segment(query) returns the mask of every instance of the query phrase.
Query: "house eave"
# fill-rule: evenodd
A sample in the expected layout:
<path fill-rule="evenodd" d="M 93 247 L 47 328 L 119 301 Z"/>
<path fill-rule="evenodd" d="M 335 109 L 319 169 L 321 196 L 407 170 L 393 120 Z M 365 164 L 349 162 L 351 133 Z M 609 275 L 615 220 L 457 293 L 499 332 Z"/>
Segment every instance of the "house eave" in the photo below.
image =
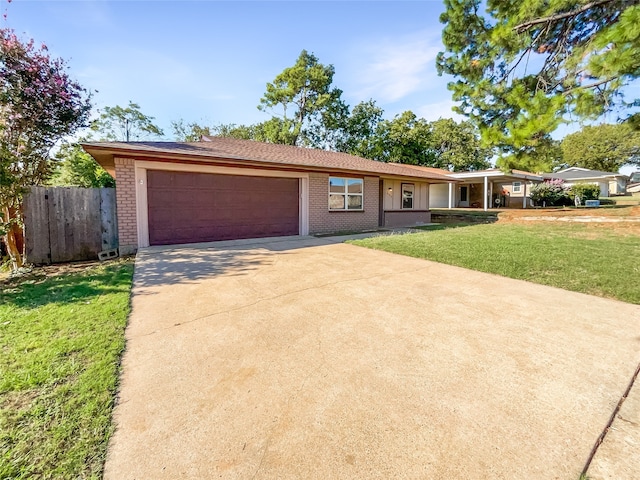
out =
<path fill-rule="evenodd" d="M 88 153 L 113 176 L 115 176 L 115 158 L 175 163 L 186 163 L 202 165 L 229 166 L 244 168 L 258 168 L 268 170 L 277 170 L 307 172 L 334 173 L 363 176 L 373 176 L 383 178 L 404 179 L 429 183 L 441 183 L 456 182 L 456 180 L 443 175 L 432 174 L 418 175 L 412 175 L 394 174 L 342 167 L 337 167 L 317 165 L 308 165 L 288 163 L 280 163 L 272 161 L 263 161 L 232 156 L 224 157 L 207 154 L 163 151 L 145 151 L 132 148 L 122 148 L 104 145 L 97 145 L 83 142 L 82 147 Z"/>

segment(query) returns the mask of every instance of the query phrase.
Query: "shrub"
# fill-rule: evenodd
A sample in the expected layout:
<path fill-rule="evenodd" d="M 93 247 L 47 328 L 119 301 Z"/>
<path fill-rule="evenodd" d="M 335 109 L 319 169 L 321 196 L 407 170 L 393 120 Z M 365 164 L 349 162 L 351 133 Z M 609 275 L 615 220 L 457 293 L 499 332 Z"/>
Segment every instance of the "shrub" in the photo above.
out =
<path fill-rule="evenodd" d="M 579 183 L 581 184 L 576 184 L 570 187 L 568 191 L 569 196 L 573 201 L 577 195 L 583 204 L 587 200 L 597 200 L 600 195 L 600 189 L 599 185 L 595 184 L 583 183 Z"/>
<path fill-rule="evenodd" d="M 547 180 L 539 184 L 533 186 L 530 191 L 530 199 L 537 205 L 545 205 L 550 206 L 562 202 L 566 195 L 563 185 L 563 181 L 558 179 L 551 180 Z"/>

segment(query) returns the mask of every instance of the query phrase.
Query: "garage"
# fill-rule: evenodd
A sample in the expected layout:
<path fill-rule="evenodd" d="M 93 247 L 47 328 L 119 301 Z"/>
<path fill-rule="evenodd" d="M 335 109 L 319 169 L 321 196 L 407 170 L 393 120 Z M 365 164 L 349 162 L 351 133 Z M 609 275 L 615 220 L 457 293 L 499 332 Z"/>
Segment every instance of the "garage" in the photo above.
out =
<path fill-rule="evenodd" d="M 149 237 L 149 245 L 162 245 L 292 235 L 299 235 L 299 179 L 293 178 L 265 177 L 154 170 L 147 170 L 147 190 Z"/>

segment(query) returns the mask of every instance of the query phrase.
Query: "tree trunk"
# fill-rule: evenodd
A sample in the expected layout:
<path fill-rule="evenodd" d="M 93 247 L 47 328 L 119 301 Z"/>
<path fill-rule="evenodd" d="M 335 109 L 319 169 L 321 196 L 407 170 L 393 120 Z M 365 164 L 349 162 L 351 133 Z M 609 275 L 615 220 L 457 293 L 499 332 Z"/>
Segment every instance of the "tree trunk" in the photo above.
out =
<path fill-rule="evenodd" d="M 18 248 L 16 238 L 16 233 L 19 227 L 15 222 L 11 222 L 12 218 L 9 208 L 5 206 L 3 210 L 5 221 L 8 225 L 7 232 L 3 237 L 12 263 L 12 270 L 15 271 L 24 265 L 21 253 Z"/>

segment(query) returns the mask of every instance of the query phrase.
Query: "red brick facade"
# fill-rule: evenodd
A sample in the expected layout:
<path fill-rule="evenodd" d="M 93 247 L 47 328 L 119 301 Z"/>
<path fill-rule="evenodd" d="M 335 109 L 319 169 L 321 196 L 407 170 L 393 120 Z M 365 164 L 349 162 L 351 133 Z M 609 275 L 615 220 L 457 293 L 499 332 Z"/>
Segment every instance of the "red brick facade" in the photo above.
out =
<path fill-rule="evenodd" d="M 328 233 L 347 231 L 356 231 L 377 229 L 379 220 L 379 177 L 364 177 L 364 211 L 328 211 L 328 186 L 329 174 L 315 173 L 309 173 L 309 234 Z"/>
<path fill-rule="evenodd" d="M 114 158 L 115 167 L 117 211 L 120 253 L 122 255 L 133 253 L 137 250 L 138 246 L 135 180 L 135 176 L 134 159 Z"/>

